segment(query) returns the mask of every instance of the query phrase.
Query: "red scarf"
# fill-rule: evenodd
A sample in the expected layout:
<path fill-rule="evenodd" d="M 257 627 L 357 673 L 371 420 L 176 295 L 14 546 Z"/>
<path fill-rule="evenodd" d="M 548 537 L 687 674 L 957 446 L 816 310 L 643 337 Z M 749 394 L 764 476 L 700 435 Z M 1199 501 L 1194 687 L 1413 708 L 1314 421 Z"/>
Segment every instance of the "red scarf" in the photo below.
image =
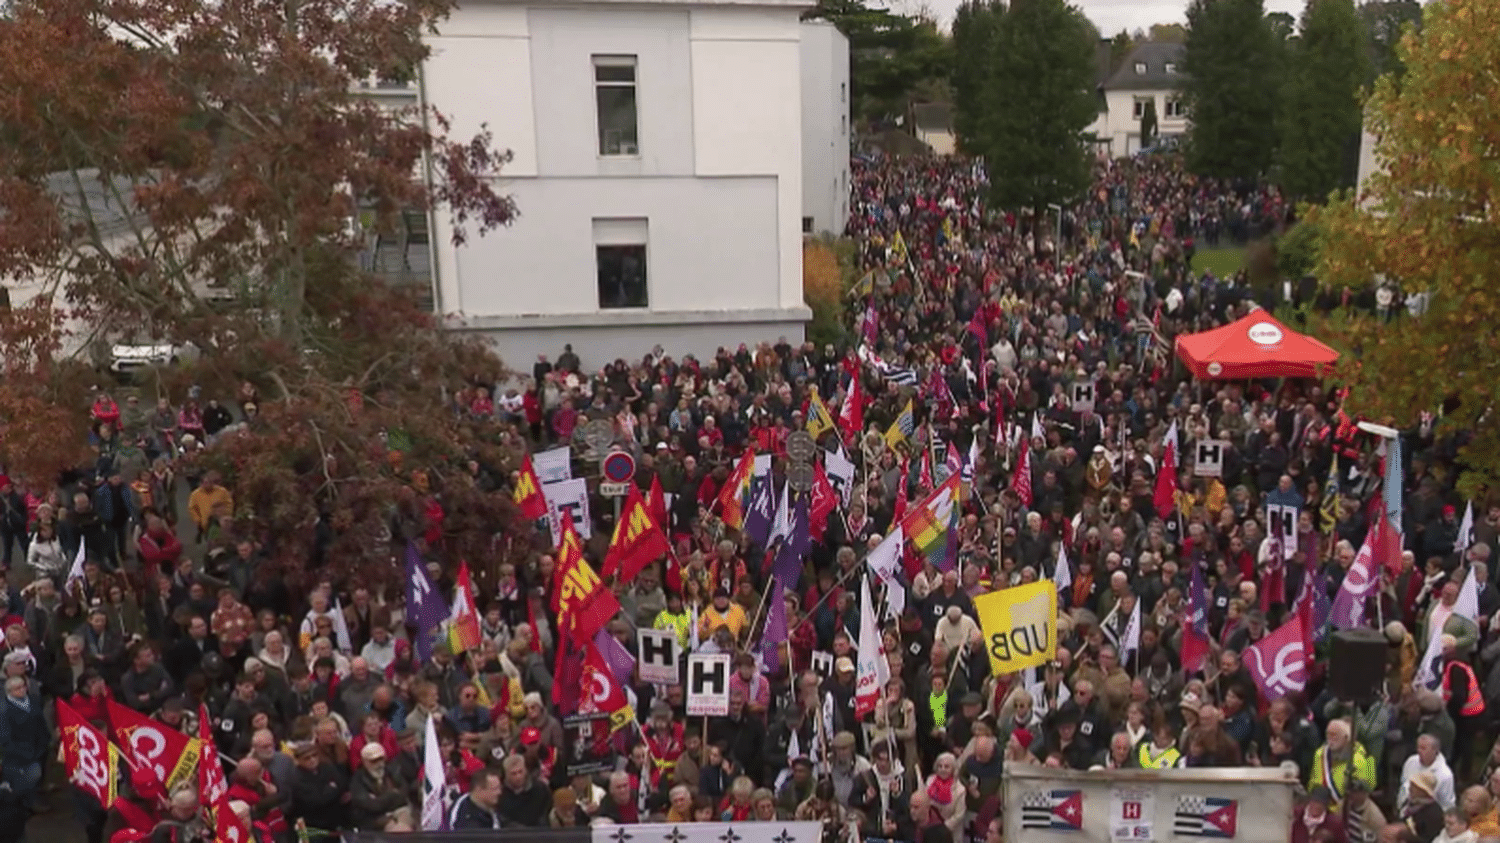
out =
<path fill-rule="evenodd" d="M 954 778 L 945 779 L 935 776 L 929 782 L 927 791 L 930 798 L 934 804 L 946 806 L 952 803 L 953 795 Z"/>

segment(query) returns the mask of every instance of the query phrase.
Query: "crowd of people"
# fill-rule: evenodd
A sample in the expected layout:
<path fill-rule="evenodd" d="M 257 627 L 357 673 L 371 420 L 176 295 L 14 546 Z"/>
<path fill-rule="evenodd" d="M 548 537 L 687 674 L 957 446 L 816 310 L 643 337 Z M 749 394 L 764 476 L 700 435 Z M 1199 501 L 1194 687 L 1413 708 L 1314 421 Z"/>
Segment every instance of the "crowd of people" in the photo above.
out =
<path fill-rule="evenodd" d="M 116 803 L 107 809 L 77 781 L 59 782 L 57 699 L 108 734 L 121 707 L 193 738 L 212 732 L 204 763 L 223 763 L 231 808 L 263 841 L 421 828 L 425 737 L 431 721 L 446 774 L 443 826 L 456 829 L 582 827 L 598 823 L 817 820 L 834 835 L 923 843 L 1000 837 L 1000 778 L 1011 764 L 1089 769 L 1288 766 L 1301 785 L 1290 838 L 1325 843 L 1472 843 L 1499 838 L 1500 748 L 1486 698 L 1500 691 L 1500 595 L 1491 584 L 1500 508 L 1483 507 L 1469 542 L 1459 540 L 1453 453 L 1423 425 L 1403 432 L 1402 568 L 1387 571 L 1358 621 L 1389 639 L 1386 682 L 1373 704 L 1338 698 L 1326 683 L 1326 642 L 1302 690 L 1268 695 L 1239 657 L 1295 613 L 1312 586 L 1331 599 L 1372 526 L 1370 502 L 1386 487 L 1378 440 L 1353 430 L 1333 393 L 1314 382 L 1199 382 L 1172 365 L 1170 338 L 1230 321 L 1254 306 L 1243 281 L 1191 270 L 1195 243 L 1274 229 L 1288 212 L 1273 188 L 1197 181 L 1166 155 L 1101 164 L 1090 196 L 1051 219 L 988 210 L 983 167 L 958 158 L 859 159 L 848 232 L 871 279 L 851 304 L 849 344 L 769 342 L 698 360 L 658 346 L 638 360 L 586 361 L 586 350 L 539 357 L 527 382 L 455 390 L 455 411 L 492 414 L 539 450 L 572 441 L 587 421 L 612 421 L 616 446 L 637 454 L 636 485 L 664 491 L 669 555 L 610 585 L 622 609 L 604 628 L 632 655 L 638 626 L 675 631 L 683 646 L 733 654 L 728 716 L 687 719 L 684 686 L 624 678 L 636 717 L 599 746 L 605 763 L 570 771 L 577 741 L 557 663 L 557 553 L 541 550 L 479 591 L 481 641 L 462 653 L 441 642 L 419 662 L 401 600 L 348 579 L 296 596 L 256 578 L 256 547 L 232 539 L 233 478 L 176 476 L 178 458 L 255 414 L 255 387 L 221 403 L 96 403 L 95 470 L 65 494 L 0 477 L 7 617 L 1 657 L 7 696 L 0 719 L 0 811 L 73 810 L 91 842 L 209 840 L 216 832 L 194 783 L 121 762 Z M 820 446 L 857 464 L 856 492 L 819 527 L 784 602 L 788 659 L 766 659 L 756 644 L 769 626 L 767 548 L 724 523 L 720 494 L 746 450 L 774 455 L 773 484 L 787 476 L 787 437 L 812 423 Z M 948 558 L 919 558 L 877 601 L 902 588 L 907 609 L 880 630 L 890 680 L 874 713 L 855 717 L 855 667 L 864 557 L 952 471 L 972 475 Z M 1056 658 L 1032 673 L 993 676 L 972 600 L 979 594 L 1044 579 L 1060 583 Z M 1284 561 L 1267 520 L 1268 500 L 1300 510 L 1298 546 Z M 1220 477 L 1196 476 L 1187 458 L 1202 438 L 1229 442 Z M 1168 427 L 1179 432 L 1174 493 L 1164 511 L 1156 493 Z M 599 505 L 583 557 L 598 570 L 613 534 L 608 507 Z M 1431 688 L 1417 679 L 1419 659 L 1435 636 L 1443 649 Z M 1478 617 L 1453 608 L 1469 571 L 1477 582 Z M 450 598 L 456 571 L 434 553 L 425 567 Z M 819 429 L 817 405 L 858 429 Z M 1093 383 L 1092 407 L 1073 407 L 1074 383 Z M 1186 659 L 1186 637 L 1202 628 L 1208 651 Z M 1337 455 L 1338 496 L 1324 494 Z"/>

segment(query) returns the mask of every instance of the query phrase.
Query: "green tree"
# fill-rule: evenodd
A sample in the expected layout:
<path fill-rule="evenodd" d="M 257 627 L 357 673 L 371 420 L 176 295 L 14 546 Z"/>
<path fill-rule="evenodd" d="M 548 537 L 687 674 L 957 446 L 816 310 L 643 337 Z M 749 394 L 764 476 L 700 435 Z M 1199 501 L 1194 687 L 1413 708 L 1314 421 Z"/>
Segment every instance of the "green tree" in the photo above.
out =
<path fill-rule="evenodd" d="M 998 26 L 1006 11 L 1003 0 L 970 0 L 961 4 L 956 11 L 951 28 L 954 60 L 951 78 L 955 107 L 954 126 L 960 148 L 970 154 L 982 154 L 982 149 L 976 148 L 984 139 L 979 125 L 985 113 L 978 105 L 989 82 L 993 69 L 994 46 L 998 35 Z"/>
<path fill-rule="evenodd" d="M 1110 40 L 1110 73 L 1117 71 L 1134 48 L 1137 43 L 1127 31 L 1123 29 Z"/>
<path fill-rule="evenodd" d="M 1145 103 L 1140 123 L 1140 142 L 1142 149 L 1151 146 L 1158 132 L 1158 121 L 1154 97 Z"/>
<path fill-rule="evenodd" d="M 1391 72 L 1398 73 L 1403 72 L 1395 49 L 1408 25 L 1419 29 L 1423 18 L 1419 0 L 1367 0 L 1359 6 L 1359 13 L 1365 25 L 1369 43 L 1371 82 L 1378 76 Z"/>
<path fill-rule="evenodd" d="M 1260 0 L 1193 0 L 1187 11 L 1188 31 L 1184 61 L 1186 76 L 1184 91 L 1192 118 L 1187 151 L 1188 167 L 1197 174 L 1218 177 L 1256 177 L 1268 170 L 1276 152 L 1277 48 Z"/>
<path fill-rule="evenodd" d="M 1151 25 L 1148 32 L 1148 40 L 1153 42 L 1182 43 L 1186 42 L 1187 32 L 1185 25 L 1175 23 L 1160 23 Z"/>
<path fill-rule="evenodd" d="M 1368 58 L 1362 23 L 1352 0 L 1317 0 L 1307 6 L 1301 25 L 1300 36 L 1290 47 L 1289 64 L 1285 71 L 1281 99 L 1279 163 L 1281 185 L 1293 197 L 1322 202 L 1333 189 L 1352 186 L 1357 176 L 1362 119 L 1360 93 L 1368 75 Z"/>
<path fill-rule="evenodd" d="M 1296 34 L 1296 20 L 1291 14 L 1284 12 L 1271 12 L 1266 15 L 1267 24 L 1271 30 L 1274 40 L 1284 43 L 1293 39 Z"/>
<path fill-rule="evenodd" d="M 973 136 L 964 141 L 966 151 L 984 155 L 988 164 L 992 200 L 997 207 L 1044 210 L 1047 204 L 1072 201 L 1089 185 L 1090 143 L 1084 132 L 1097 116 L 1094 58 L 1098 41 L 1094 29 L 1077 9 L 1061 0 L 1014 0 L 1007 9 L 994 3 L 986 12 L 998 18 L 976 30 L 976 39 L 963 49 L 983 50 L 987 67 L 979 84 L 966 87 L 967 96 L 954 103 Z M 979 42 L 979 31 L 988 35 Z"/>
<path fill-rule="evenodd" d="M 883 118 L 903 113 L 912 98 L 947 99 L 947 80 L 953 63 L 952 44 L 930 17 L 897 14 L 883 8 L 871 8 L 862 0 L 821 0 L 816 7 L 805 14 L 803 18 L 829 20 L 848 38 L 851 58 L 850 82 L 853 111 L 857 118 Z"/>
<path fill-rule="evenodd" d="M 1500 487 L 1500 427 L 1493 418 L 1500 396 L 1500 282 L 1500 213 L 1496 204 L 1495 150 L 1500 143 L 1500 100 L 1479 94 L 1492 88 L 1493 69 L 1500 65 L 1500 5 L 1490 0 L 1447 0 L 1425 6 L 1422 31 L 1397 47 L 1404 74 L 1380 77 L 1367 109 L 1378 167 L 1356 195 L 1346 194 L 1310 215 L 1325 226 L 1317 273 L 1321 283 L 1335 293 L 1368 291 L 1379 275 L 1399 283 L 1403 294 L 1427 294 L 1428 307 L 1420 317 L 1402 315 L 1394 326 L 1365 313 L 1348 313 L 1322 330 L 1344 353 L 1335 375 L 1350 387 L 1347 410 L 1404 429 L 1419 423 L 1421 412 L 1438 413 L 1436 434 L 1457 446 L 1457 464 L 1467 472 L 1458 483 L 1464 494 L 1475 495 Z"/>

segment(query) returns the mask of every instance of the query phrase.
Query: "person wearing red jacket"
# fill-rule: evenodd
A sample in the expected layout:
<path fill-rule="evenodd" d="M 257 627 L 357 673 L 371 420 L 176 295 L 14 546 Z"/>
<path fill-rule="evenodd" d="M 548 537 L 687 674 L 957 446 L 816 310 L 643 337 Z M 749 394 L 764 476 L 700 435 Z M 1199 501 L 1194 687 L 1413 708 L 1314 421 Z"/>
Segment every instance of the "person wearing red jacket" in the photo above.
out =
<path fill-rule="evenodd" d="M 113 701 L 113 695 L 105 679 L 96 670 L 88 669 L 81 674 L 77 686 L 77 692 L 68 701 L 69 705 L 84 718 L 94 725 L 106 725 L 110 722 L 108 712 L 108 703 Z"/>
<path fill-rule="evenodd" d="M 155 566 L 166 576 L 170 577 L 174 571 L 183 551 L 182 545 L 175 532 L 155 510 L 146 510 L 145 515 L 145 528 L 137 541 L 139 553 L 143 566 Z"/>
<path fill-rule="evenodd" d="M 250 807 L 253 819 L 259 823 L 264 823 L 273 836 L 280 837 L 288 831 L 289 827 L 281 809 L 283 805 L 289 804 L 291 794 L 280 792 L 258 760 L 251 756 L 240 761 L 235 769 L 227 795 L 227 800 L 243 802 Z"/>
<path fill-rule="evenodd" d="M 365 713 L 360 724 L 360 731 L 352 737 L 349 746 L 349 757 L 351 769 L 357 769 L 364 746 L 372 743 L 380 745 L 386 752 L 386 758 L 395 757 L 400 753 L 396 734 L 382 714 L 372 711 Z"/>

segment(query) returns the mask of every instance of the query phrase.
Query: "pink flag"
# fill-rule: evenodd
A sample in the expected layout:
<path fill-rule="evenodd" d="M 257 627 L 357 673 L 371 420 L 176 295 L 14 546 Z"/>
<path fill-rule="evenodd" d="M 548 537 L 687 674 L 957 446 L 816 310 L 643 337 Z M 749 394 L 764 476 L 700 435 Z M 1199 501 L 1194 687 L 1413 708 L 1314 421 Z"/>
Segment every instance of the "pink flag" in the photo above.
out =
<path fill-rule="evenodd" d="M 1378 583 L 1378 576 L 1374 563 L 1374 543 L 1379 529 L 1378 525 L 1369 530 L 1354 560 L 1345 574 L 1340 587 L 1333 601 L 1330 621 L 1337 630 L 1364 626 L 1366 600 Z"/>
<path fill-rule="evenodd" d="M 1271 701 L 1281 698 L 1292 692 L 1305 690 L 1308 676 L 1308 661 L 1311 655 L 1308 637 L 1308 614 L 1311 607 L 1305 607 L 1302 612 L 1289 617 L 1282 626 L 1246 649 L 1243 654 L 1243 662 L 1264 698 Z"/>

